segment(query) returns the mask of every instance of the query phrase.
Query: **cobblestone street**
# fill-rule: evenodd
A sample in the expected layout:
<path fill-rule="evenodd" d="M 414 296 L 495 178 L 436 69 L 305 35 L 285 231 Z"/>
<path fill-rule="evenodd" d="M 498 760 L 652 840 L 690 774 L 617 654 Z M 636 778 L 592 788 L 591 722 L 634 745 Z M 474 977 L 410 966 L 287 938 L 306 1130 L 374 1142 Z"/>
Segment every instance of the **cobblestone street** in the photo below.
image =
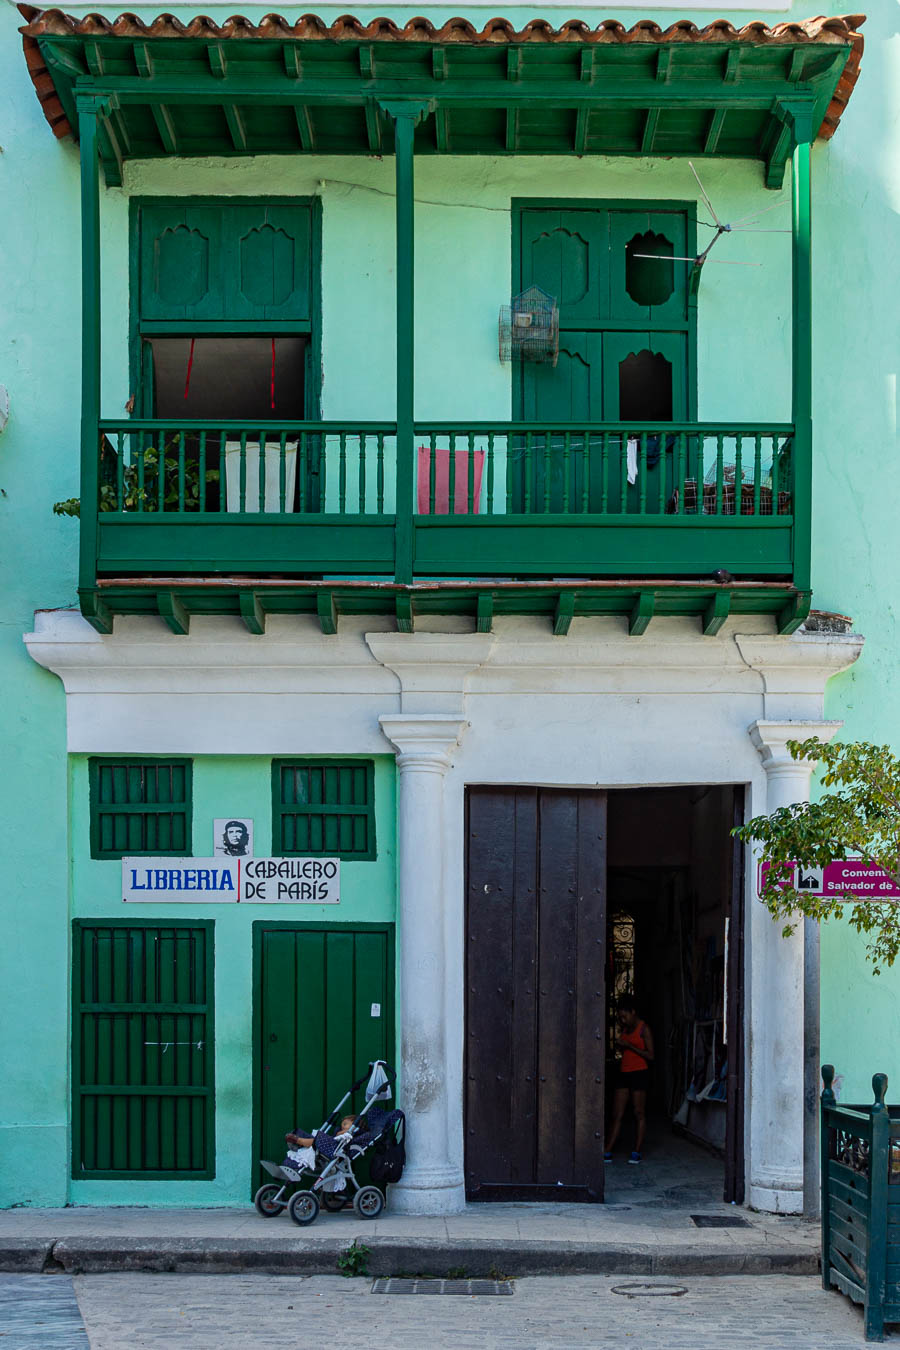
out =
<path fill-rule="evenodd" d="M 450 1295 L 401 1297 L 373 1293 L 370 1279 L 331 1277 L 112 1275 L 92 1276 L 2 1276 L 0 1280 L 14 1281 L 21 1298 L 14 1320 L 0 1321 L 0 1345 L 6 1350 L 53 1350 L 83 1345 L 69 1320 L 55 1331 L 47 1316 L 51 1300 L 57 1307 L 65 1286 L 73 1287 L 93 1350 L 250 1350 L 255 1347 L 313 1350 L 350 1339 L 411 1350 L 427 1345 L 458 1350 L 584 1350 L 612 1346 L 649 1350 L 686 1350 L 791 1347 L 796 1350 L 853 1350 L 864 1345 L 860 1312 L 837 1294 L 826 1294 L 814 1277 L 694 1277 L 681 1280 L 591 1276 L 521 1279 L 512 1297 Z"/>

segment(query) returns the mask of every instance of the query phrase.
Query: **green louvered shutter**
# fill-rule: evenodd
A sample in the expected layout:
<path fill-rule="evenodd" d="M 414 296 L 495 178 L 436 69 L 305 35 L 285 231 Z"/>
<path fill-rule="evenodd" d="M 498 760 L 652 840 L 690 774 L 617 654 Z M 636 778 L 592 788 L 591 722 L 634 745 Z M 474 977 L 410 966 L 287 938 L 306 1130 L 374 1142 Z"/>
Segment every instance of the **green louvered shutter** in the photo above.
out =
<path fill-rule="evenodd" d="M 96 758 L 89 761 L 91 837 L 91 857 L 113 859 L 128 856 L 190 856 L 192 851 L 191 810 L 191 788 L 192 766 L 190 760 L 137 760 L 129 758 L 106 759 Z"/>
<path fill-rule="evenodd" d="M 374 802 L 374 763 L 366 760 L 280 760 L 273 763 L 273 853 L 277 856 L 315 856 L 338 857 L 349 860 L 370 860 L 376 858 Z"/>
<path fill-rule="evenodd" d="M 73 1178 L 208 1178 L 214 1176 L 213 999 L 213 923 L 209 921 L 174 927 L 152 923 L 76 920 L 73 927 Z"/>

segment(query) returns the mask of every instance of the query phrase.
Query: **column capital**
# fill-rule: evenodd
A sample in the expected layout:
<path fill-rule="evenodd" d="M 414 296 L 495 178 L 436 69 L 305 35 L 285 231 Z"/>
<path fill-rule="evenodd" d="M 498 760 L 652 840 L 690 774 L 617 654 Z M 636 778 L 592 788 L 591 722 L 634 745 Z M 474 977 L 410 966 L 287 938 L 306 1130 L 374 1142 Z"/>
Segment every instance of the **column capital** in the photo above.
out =
<path fill-rule="evenodd" d="M 378 719 L 384 733 L 396 748 L 398 764 L 401 770 L 412 768 L 444 774 L 451 765 L 452 752 L 459 743 L 468 722 L 454 714 L 384 714 Z"/>
<path fill-rule="evenodd" d="M 794 760 L 787 748 L 788 740 L 804 740 L 814 736 L 826 742 L 831 740 L 844 723 L 839 721 L 801 720 L 756 720 L 748 729 L 751 740 L 759 755 L 767 774 L 788 771 L 809 773 L 813 767 L 813 761 Z"/>

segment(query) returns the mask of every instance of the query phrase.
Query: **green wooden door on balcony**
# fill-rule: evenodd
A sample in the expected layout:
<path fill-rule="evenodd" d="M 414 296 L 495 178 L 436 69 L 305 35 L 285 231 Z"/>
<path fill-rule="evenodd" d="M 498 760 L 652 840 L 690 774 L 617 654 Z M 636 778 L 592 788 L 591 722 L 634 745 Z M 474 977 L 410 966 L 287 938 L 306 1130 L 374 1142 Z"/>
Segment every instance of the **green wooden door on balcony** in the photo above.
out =
<path fill-rule="evenodd" d="M 641 490 L 636 481 L 622 488 L 626 434 L 600 454 L 589 454 L 589 424 L 605 421 L 670 421 L 686 418 L 693 404 L 689 387 L 691 327 L 687 288 L 688 265 L 680 261 L 689 246 L 687 213 L 681 210 L 631 209 L 604 206 L 523 207 L 514 221 L 514 288 L 520 291 L 535 283 L 553 295 L 559 302 L 560 341 L 557 365 L 523 363 L 514 374 L 514 414 L 523 421 L 580 422 L 585 430 L 554 442 L 550 455 L 525 435 L 510 442 L 512 510 L 562 512 L 573 502 L 585 502 L 589 512 L 636 510 Z M 644 500 L 662 511 L 670 489 L 671 467 L 666 458 L 665 443 L 655 443 L 642 461 Z M 591 465 L 585 494 L 585 459 Z"/>

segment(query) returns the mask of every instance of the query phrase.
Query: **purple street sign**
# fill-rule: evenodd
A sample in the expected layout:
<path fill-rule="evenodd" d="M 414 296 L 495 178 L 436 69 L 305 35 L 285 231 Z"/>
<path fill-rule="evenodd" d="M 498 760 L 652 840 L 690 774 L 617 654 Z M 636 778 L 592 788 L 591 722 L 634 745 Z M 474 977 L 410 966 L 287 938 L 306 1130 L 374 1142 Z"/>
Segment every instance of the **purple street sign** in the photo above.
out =
<path fill-rule="evenodd" d="M 875 865 L 858 860 L 833 860 L 823 867 L 802 867 L 794 863 L 783 864 L 786 873 L 785 884 L 793 884 L 797 889 L 826 898 L 836 898 L 848 892 L 860 900 L 886 901 L 900 899 L 900 888 L 890 874 Z M 760 863 L 758 870 L 758 889 L 762 891 L 771 863 Z"/>

